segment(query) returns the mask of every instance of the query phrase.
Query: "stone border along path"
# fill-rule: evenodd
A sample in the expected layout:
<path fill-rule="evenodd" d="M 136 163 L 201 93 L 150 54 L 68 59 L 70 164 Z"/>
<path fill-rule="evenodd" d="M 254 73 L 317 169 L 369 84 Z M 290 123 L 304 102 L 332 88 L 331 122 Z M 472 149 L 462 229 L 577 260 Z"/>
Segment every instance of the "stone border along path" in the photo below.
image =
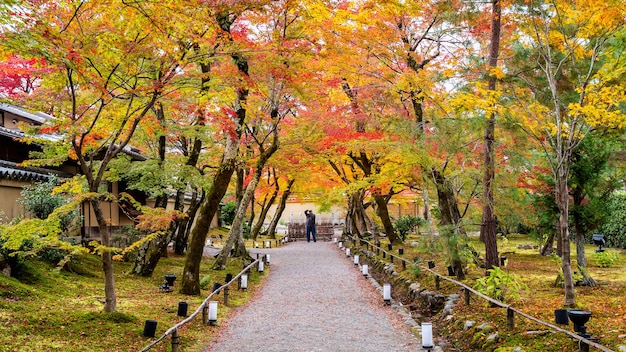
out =
<path fill-rule="evenodd" d="M 382 351 L 386 352 L 423 351 L 420 338 L 413 335 L 407 324 L 415 325 L 414 321 L 406 316 L 402 318 L 393 308 L 384 304 L 380 287 L 375 281 L 366 279 L 350 258 L 332 242 L 312 242 L 298 241 L 278 248 L 258 251 L 271 254 L 269 275 L 253 299 L 244 306 L 238 308 L 228 320 L 218 322 L 221 327 L 217 337 L 205 347 L 204 352 L 261 351 L 265 352 L 294 351 Z"/>

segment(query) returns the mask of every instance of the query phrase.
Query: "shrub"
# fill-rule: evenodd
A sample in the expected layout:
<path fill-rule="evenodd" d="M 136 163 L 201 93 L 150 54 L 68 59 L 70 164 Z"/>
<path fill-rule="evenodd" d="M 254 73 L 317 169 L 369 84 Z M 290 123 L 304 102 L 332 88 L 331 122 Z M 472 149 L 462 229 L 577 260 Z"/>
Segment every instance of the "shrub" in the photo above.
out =
<path fill-rule="evenodd" d="M 414 231 L 416 227 L 422 226 L 426 221 L 419 217 L 409 215 L 405 216 L 402 216 L 395 221 L 394 226 L 395 229 L 399 234 L 403 241 L 406 239 L 407 234 Z"/>
<path fill-rule="evenodd" d="M 596 252 L 593 254 L 593 258 L 596 263 L 599 267 L 606 268 L 611 266 L 619 261 L 619 256 L 614 251 L 606 250 L 602 252 Z"/>
<path fill-rule="evenodd" d="M 221 207 L 220 218 L 224 226 L 225 225 L 232 225 L 232 223 L 235 217 L 236 207 L 236 203 L 232 201 L 226 203 Z"/>
<path fill-rule="evenodd" d="M 528 290 L 527 285 L 520 281 L 516 275 L 508 273 L 497 267 L 493 267 L 495 268 L 487 270 L 490 276 L 483 277 L 477 280 L 477 281 L 473 288 L 486 295 L 502 302 L 509 302 L 519 298 L 519 291 L 523 289 Z"/>

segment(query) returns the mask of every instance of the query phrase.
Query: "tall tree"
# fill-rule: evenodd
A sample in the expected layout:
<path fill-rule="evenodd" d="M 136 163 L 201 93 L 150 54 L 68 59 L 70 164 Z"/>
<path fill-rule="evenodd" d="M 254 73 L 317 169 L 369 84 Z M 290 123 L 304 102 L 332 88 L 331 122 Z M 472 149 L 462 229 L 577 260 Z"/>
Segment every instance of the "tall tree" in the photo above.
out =
<path fill-rule="evenodd" d="M 222 158 L 212 177 L 212 184 L 205 192 L 206 196 L 199 209 L 199 213 L 196 224 L 191 233 L 184 265 L 181 287 L 181 293 L 195 295 L 200 294 L 200 266 L 207 234 L 212 220 L 219 209 L 219 205 L 227 189 L 236 167 L 236 163 L 239 152 L 240 139 L 243 133 L 244 123 L 247 116 L 247 102 L 249 94 L 248 82 L 249 72 L 248 59 L 233 46 L 236 32 L 233 26 L 244 10 L 236 7 L 231 9 L 218 7 L 213 16 L 221 31 L 220 37 L 224 40 L 224 44 L 230 51 L 231 65 L 235 67 L 235 79 L 239 81 L 234 84 L 235 96 L 232 108 L 227 110 L 226 119 L 224 119 L 224 146 Z M 222 63 L 228 67 L 230 63 Z"/>
<path fill-rule="evenodd" d="M 43 60 L 55 70 L 42 77 L 42 85 L 37 91 L 37 101 L 29 101 L 34 107 L 54 115 L 45 131 L 57 132 L 62 139 L 57 140 L 58 147 L 46 149 L 40 159 L 31 163 L 54 164 L 68 157 L 75 159 L 86 182 L 87 191 L 94 195 L 88 200 L 97 220 L 102 243 L 101 252 L 104 273 L 105 311 L 116 311 L 116 299 L 108 222 L 101 208 L 101 201 L 112 198 L 109 190 L 102 188 L 109 163 L 125 151 L 137 127 L 151 112 L 157 101 L 166 91 L 180 68 L 184 55 L 176 43 L 159 36 L 160 32 L 155 30 L 152 22 L 136 16 L 136 12 L 122 2 L 113 5 L 96 2 L 51 1 L 42 6 L 37 2 L 22 2 L 11 19 L 3 43 L 22 57 Z"/>
<path fill-rule="evenodd" d="M 599 126 L 614 126 L 622 124 L 626 116 L 618 107 L 623 101 L 624 89 L 605 80 L 600 70 L 607 47 L 607 43 L 624 24 L 624 10 L 621 2 L 578 2 L 576 7 L 569 1 L 530 1 L 521 10 L 527 20 L 520 28 L 527 40 L 526 48 L 535 60 L 536 69 L 546 84 L 547 91 L 543 91 L 540 86 L 530 84 L 536 97 L 546 97 L 521 107 L 527 109 L 523 127 L 540 142 L 549 162 L 555 185 L 555 199 L 559 212 L 558 229 L 561 245 L 561 262 L 565 285 L 564 306 L 574 306 L 576 302 L 571 266 L 569 219 L 569 187 L 568 182 L 573 154 L 587 134 Z M 530 78 L 527 72 L 526 76 L 520 74 L 520 78 Z"/>
<path fill-rule="evenodd" d="M 484 157 L 483 166 L 484 170 L 483 183 L 483 214 L 480 232 L 480 239 L 485 243 L 485 264 L 487 269 L 498 266 L 499 262 L 496 237 L 496 224 L 494 212 L 494 201 L 493 186 L 495 175 L 494 147 L 496 114 L 495 109 L 492 109 L 487 120 L 484 132 Z M 495 71 L 498 67 L 498 61 L 500 44 L 501 26 L 501 0 L 492 0 L 491 21 L 491 33 L 489 57 L 489 63 L 490 72 Z M 497 77 L 495 73 L 490 73 L 488 80 L 488 90 L 495 91 L 497 87 Z"/>

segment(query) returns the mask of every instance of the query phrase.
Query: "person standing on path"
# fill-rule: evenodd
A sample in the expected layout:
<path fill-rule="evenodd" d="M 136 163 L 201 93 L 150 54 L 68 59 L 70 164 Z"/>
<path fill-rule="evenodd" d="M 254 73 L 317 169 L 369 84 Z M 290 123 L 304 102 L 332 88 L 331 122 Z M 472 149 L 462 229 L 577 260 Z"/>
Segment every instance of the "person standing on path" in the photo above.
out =
<path fill-rule="evenodd" d="M 310 242 L 311 236 L 312 235 L 313 242 L 316 242 L 316 233 L 315 214 L 311 211 L 313 210 L 305 210 L 305 214 L 306 218 L 305 222 L 306 226 L 306 238 L 307 242 Z"/>

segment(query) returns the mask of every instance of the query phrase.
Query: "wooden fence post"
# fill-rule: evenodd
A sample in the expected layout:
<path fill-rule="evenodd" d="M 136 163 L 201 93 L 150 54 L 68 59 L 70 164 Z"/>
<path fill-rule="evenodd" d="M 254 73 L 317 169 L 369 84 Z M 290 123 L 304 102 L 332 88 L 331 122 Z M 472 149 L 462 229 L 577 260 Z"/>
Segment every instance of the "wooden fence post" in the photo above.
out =
<path fill-rule="evenodd" d="M 171 351 L 173 352 L 177 352 L 179 351 L 178 346 L 179 348 L 179 341 L 178 330 L 176 329 L 172 332 L 171 341 Z"/>
<path fill-rule="evenodd" d="M 440 279 L 439 275 L 435 275 L 435 281 L 436 289 L 439 290 L 440 288 Z"/>
<path fill-rule="evenodd" d="M 465 304 L 468 306 L 470 305 L 470 293 L 469 289 L 465 288 L 464 291 Z"/>
<path fill-rule="evenodd" d="M 208 321 L 208 308 L 205 303 L 202 309 L 202 320 L 204 325 L 207 325 Z"/>
<path fill-rule="evenodd" d="M 224 306 L 228 306 L 229 292 L 229 286 L 225 286 L 223 290 L 224 290 Z"/>
<path fill-rule="evenodd" d="M 507 307 L 507 329 L 510 330 L 514 330 L 515 328 L 515 318 L 513 309 L 509 307 Z"/>

